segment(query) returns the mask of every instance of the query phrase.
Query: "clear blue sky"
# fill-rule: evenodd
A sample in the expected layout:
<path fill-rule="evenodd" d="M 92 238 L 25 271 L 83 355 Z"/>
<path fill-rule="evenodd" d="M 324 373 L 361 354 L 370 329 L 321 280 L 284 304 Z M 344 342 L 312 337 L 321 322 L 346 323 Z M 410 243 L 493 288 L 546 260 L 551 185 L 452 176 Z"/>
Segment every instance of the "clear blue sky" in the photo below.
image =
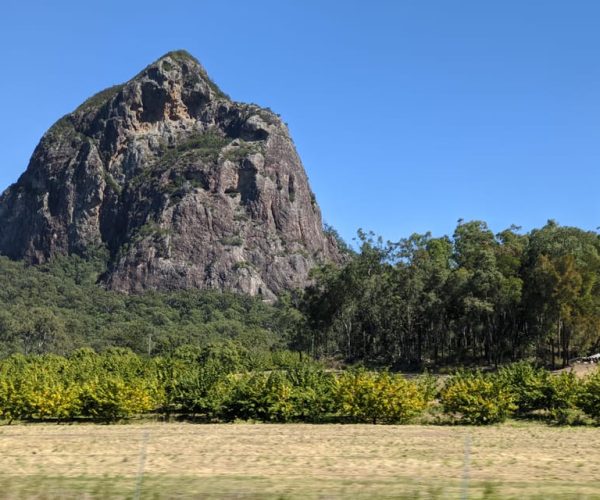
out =
<path fill-rule="evenodd" d="M 360 226 L 392 239 L 430 230 L 437 235 L 453 232 L 457 219 L 483 219 L 497 232 L 514 223 L 528 229 L 543 225 L 547 219 L 592 230 L 600 225 L 600 1 L 483 0 L 349 0 L 129 1 L 62 1 L 2 0 L 0 15 L 0 105 L 0 190 L 18 179 L 40 137 L 53 122 L 100 89 L 126 80 L 167 51 L 183 48 L 198 57 L 221 88 L 235 99 L 269 106 L 288 123 L 325 217 L 348 240 Z"/>

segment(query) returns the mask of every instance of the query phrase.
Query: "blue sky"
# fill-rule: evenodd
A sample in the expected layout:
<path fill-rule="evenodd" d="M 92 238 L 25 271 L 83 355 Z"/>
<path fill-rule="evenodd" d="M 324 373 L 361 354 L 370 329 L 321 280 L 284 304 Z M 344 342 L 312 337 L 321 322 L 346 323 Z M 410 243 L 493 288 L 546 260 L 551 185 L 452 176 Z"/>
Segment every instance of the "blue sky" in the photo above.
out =
<path fill-rule="evenodd" d="M 483 219 L 497 232 L 514 223 L 530 230 L 552 218 L 564 224 L 595 230 L 600 220 L 600 1 L 506 0 L 499 1 L 461 0 L 334 1 L 330 0 L 176 1 L 51 1 L 3 0 L 0 12 L 1 102 L 0 139 L 0 190 L 19 177 L 41 135 L 55 121 L 98 90 L 126 80 L 167 51 L 184 48 L 200 59 L 218 85 L 235 99 L 271 107 L 288 123 L 325 218 L 349 241 L 360 227 L 394 240 L 415 232 L 452 233 L 458 219 Z"/>

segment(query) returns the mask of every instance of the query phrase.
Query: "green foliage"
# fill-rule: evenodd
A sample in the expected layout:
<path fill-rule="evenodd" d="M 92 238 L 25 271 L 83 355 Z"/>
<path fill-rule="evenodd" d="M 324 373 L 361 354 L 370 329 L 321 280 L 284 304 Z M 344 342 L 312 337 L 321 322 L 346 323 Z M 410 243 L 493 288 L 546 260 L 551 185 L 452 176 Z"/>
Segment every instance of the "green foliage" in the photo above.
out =
<path fill-rule="evenodd" d="M 331 375 L 326 374 L 318 364 L 306 359 L 302 360 L 297 353 L 275 352 L 270 356 L 261 355 L 236 343 L 224 342 L 202 348 L 186 347 L 178 349 L 171 356 L 160 360 L 160 377 L 165 388 L 165 406 L 163 410 L 167 413 L 178 412 L 201 416 L 207 419 L 247 419 L 267 421 L 319 421 L 329 412 L 332 403 L 331 392 L 333 380 Z"/>
<path fill-rule="evenodd" d="M 159 384 L 153 361 L 143 360 L 127 350 L 110 350 L 100 356 L 89 350 L 79 350 L 69 358 L 50 355 L 24 357 L 20 355 L 10 357 L 0 363 L 0 413 L 4 419 L 45 419 L 61 420 L 85 417 L 110 421 L 146 412 L 155 409 L 162 398 L 162 389 Z"/>
<path fill-rule="evenodd" d="M 579 397 L 577 406 L 590 416 L 600 423 L 600 368 L 590 375 L 586 378 L 580 389 Z"/>
<path fill-rule="evenodd" d="M 80 388 L 70 383 L 68 371 L 69 367 L 66 359 L 54 356 L 26 357 L 17 355 L 4 360 L 0 366 L 0 414 L 5 420 L 38 418 L 43 419 L 66 419 L 79 412 L 80 404 L 79 400 Z"/>
<path fill-rule="evenodd" d="M 139 241 L 149 237 L 157 238 L 161 238 L 169 235 L 171 230 L 160 227 L 156 222 L 150 221 L 139 227 L 132 236 L 132 242 Z"/>
<path fill-rule="evenodd" d="M 85 350 L 76 352 L 71 359 L 72 365 L 78 369 L 73 377 L 72 383 L 81 388 L 80 398 L 81 410 L 80 414 L 72 416 L 88 417 L 110 421 L 128 417 L 153 410 L 161 403 L 163 390 L 160 385 L 155 361 L 142 359 L 127 349 L 111 348 L 101 355 Z"/>
<path fill-rule="evenodd" d="M 254 267 L 251 262 L 245 261 L 239 261 L 241 262 L 236 262 L 233 267 L 234 270 L 247 269 L 251 269 Z"/>
<path fill-rule="evenodd" d="M 410 379 L 387 372 L 371 372 L 361 369 L 335 373 L 325 371 L 319 363 L 295 353 L 282 351 L 266 356 L 231 340 L 203 346 L 182 346 L 169 355 L 152 358 L 139 356 L 125 348 L 111 348 L 99 354 L 88 348 L 79 349 L 67 357 L 52 355 L 13 355 L 0 361 L 0 418 L 10 423 L 15 420 L 47 420 L 62 421 L 76 419 L 109 422 L 150 414 L 174 415 L 209 421 L 250 420 L 268 422 L 322 422 L 407 423 L 424 412 L 437 395 L 436 379 L 428 375 Z M 447 380 L 439 396 L 442 408 L 450 416 L 470 424 L 487 424 L 503 421 L 517 407 L 513 402 L 520 396 L 533 394 L 529 386 L 521 392 L 518 381 L 532 376 L 525 366 L 517 365 L 493 375 L 484 375 L 479 372 L 460 372 Z M 535 408 L 543 411 L 559 424 L 588 423 L 590 417 L 599 419 L 598 387 L 600 378 L 598 372 L 581 382 L 569 373 L 544 378 L 534 370 L 534 374 L 545 381 L 542 398 L 535 390 L 532 397 L 520 401 L 535 401 Z"/>
<path fill-rule="evenodd" d="M 289 367 L 286 373 L 288 379 L 292 386 L 292 393 L 291 397 L 293 410 L 292 419 L 307 422 L 319 422 L 329 418 L 335 411 L 335 385 L 336 379 L 334 375 L 326 372 L 318 365 L 306 361 L 294 367 Z"/>
<path fill-rule="evenodd" d="M 266 352 L 275 347 L 304 351 L 315 357 L 396 369 L 422 369 L 465 364 L 501 366 L 509 360 L 534 359 L 538 365 L 565 364 L 574 357 L 596 351 L 600 341 L 600 239 L 597 234 L 551 224 L 525 235 L 513 227 L 494 236 L 483 222 L 460 222 L 452 238 L 417 234 L 393 244 L 369 234 L 359 232 L 360 251 L 347 254 L 343 266 L 329 264 L 314 270 L 312 284 L 302 292 L 294 292 L 271 307 L 258 299 L 211 291 L 179 291 L 126 296 L 96 286 L 107 267 L 108 251 L 102 248 L 90 248 L 85 257 L 55 257 L 51 263 L 31 268 L 0 256 L 0 357 L 19 352 L 27 354 L 66 353 L 87 345 L 100 351 L 112 345 L 130 348 L 138 353 L 168 354 L 183 344 L 206 345 L 215 340 L 233 339 Z M 210 131 L 183 144 L 181 154 L 218 150 L 226 139 Z M 178 158 L 169 177 L 174 196 L 184 195 L 200 179 L 191 177 Z M 151 238 L 161 244 L 169 232 L 150 220 L 131 234 L 133 239 Z M 519 414 L 534 411 L 533 395 L 520 394 Z M 220 242 L 226 246 L 243 246 L 242 237 L 234 232 Z M 251 265 L 241 262 L 235 270 Z"/>
<path fill-rule="evenodd" d="M 110 173 L 106 172 L 105 171 L 104 178 L 107 185 L 112 191 L 118 195 L 120 195 L 122 191 L 122 187 L 121 187 Z"/>
<path fill-rule="evenodd" d="M 170 356 L 161 361 L 160 372 L 160 377 L 165 387 L 165 405 L 163 409 L 167 414 L 175 411 L 195 415 L 199 414 L 209 418 L 219 415 L 228 389 L 226 378 L 230 373 L 235 373 L 243 368 L 247 350 L 237 344 L 229 342 L 211 344 L 204 347 L 185 346 L 178 349 Z"/>
<path fill-rule="evenodd" d="M 123 84 L 119 84 L 108 88 L 101 91 L 89 98 L 77 108 L 75 112 L 88 112 L 97 109 L 101 107 L 107 103 L 122 90 L 124 86 Z"/>
<path fill-rule="evenodd" d="M 578 402 L 582 401 L 583 394 L 588 394 L 585 385 L 576 377 L 574 373 L 564 372 L 557 375 L 552 375 L 546 370 L 539 368 L 535 368 L 531 365 L 521 361 L 501 369 L 498 376 L 498 382 L 513 395 L 516 406 L 516 414 L 520 416 L 527 416 L 533 412 L 537 412 L 542 416 L 545 412 L 551 420 L 561 424 L 576 423 L 582 419 L 578 412 Z"/>
<path fill-rule="evenodd" d="M 576 408 L 579 400 L 582 384 L 573 372 L 563 372 L 549 378 L 549 383 L 546 390 L 547 396 L 547 400 L 546 407 L 549 411 L 551 418 L 560 424 L 564 424 L 569 423 L 569 419 Z"/>
<path fill-rule="evenodd" d="M 248 156 L 259 152 L 263 152 L 263 142 L 250 142 L 238 139 L 238 144 L 233 143 L 224 151 L 223 156 L 224 159 L 234 162 L 238 162 L 244 159 Z"/>
<path fill-rule="evenodd" d="M 399 375 L 393 375 L 387 372 L 373 373 L 361 370 L 346 372 L 337 379 L 336 394 L 336 399 L 340 414 L 355 421 L 374 423 L 380 422 L 391 423 L 405 423 L 422 412 L 426 407 L 428 403 L 427 397 L 429 393 L 422 386 Z"/>
<path fill-rule="evenodd" d="M 503 422 L 517 408 L 514 402 L 514 398 L 510 391 L 504 386 L 499 378 L 491 375 L 486 376 L 478 372 L 459 372 L 447 380 L 440 394 L 440 400 L 446 413 L 457 416 L 462 423 L 479 425 Z"/>
<path fill-rule="evenodd" d="M 320 370 L 309 366 L 288 371 L 278 371 L 251 373 L 230 377 L 229 381 L 233 388 L 224 406 L 224 416 L 228 419 L 258 420 L 269 422 L 286 422 L 293 421 L 316 422 L 323 420 L 332 410 L 334 404 L 333 399 L 333 377 Z"/>
<path fill-rule="evenodd" d="M 397 242 L 386 242 L 362 231 L 358 234 L 359 252 L 348 254 L 343 266 L 326 265 L 312 272 L 314 281 L 304 292 L 300 306 L 307 319 L 307 328 L 300 332 L 294 343 L 316 356 L 340 356 L 348 362 L 362 361 L 370 365 L 412 368 L 435 367 L 464 364 L 496 366 L 521 359 L 534 359 L 538 364 L 554 367 L 558 361 L 565 368 L 572 358 L 598 351 L 600 343 L 600 239 L 597 233 L 559 226 L 553 222 L 523 235 L 515 226 L 494 235 L 483 221 L 460 221 L 452 237 L 433 238 L 430 233 L 413 235 Z"/>
<path fill-rule="evenodd" d="M 164 71 L 171 71 L 176 67 L 168 61 L 167 62 L 166 60 L 162 62 L 162 67 Z"/>
<path fill-rule="evenodd" d="M 426 402 L 430 402 L 436 399 L 438 395 L 438 378 L 427 372 L 425 372 L 416 377 L 413 379 L 423 394 Z"/>
<path fill-rule="evenodd" d="M 543 369 L 537 368 L 526 362 L 518 362 L 502 368 L 498 375 L 497 381 L 500 385 L 508 390 L 513 395 L 516 406 L 515 414 L 524 416 L 533 411 L 540 410 L 547 408 L 548 398 L 548 393 L 551 382 L 549 372 Z"/>
<path fill-rule="evenodd" d="M 84 384 L 82 388 L 81 401 L 82 406 L 81 415 L 105 420 L 112 421 L 151 411 L 156 408 L 158 399 L 158 387 L 154 386 L 143 379 L 134 379 L 127 382 L 120 377 L 104 373 L 103 376 L 94 378 Z"/>
<path fill-rule="evenodd" d="M 250 420 L 276 421 L 286 415 L 287 401 L 291 392 L 289 386 L 282 377 L 269 375 L 266 372 L 240 375 L 230 379 L 233 389 L 224 407 L 224 416 L 230 420 L 238 419 Z"/>
<path fill-rule="evenodd" d="M 206 176 L 200 167 L 213 165 L 217 162 L 224 148 L 232 140 L 214 128 L 193 133 L 179 139 L 176 145 L 160 144 L 160 155 L 156 162 L 146 168 L 128 181 L 130 188 L 150 189 L 157 190 L 169 195 L 173 201 L 179 200 L 193 188 L 205 188 Z"/>
<path fill-rule="evenodd" d="M 273 348 L 284 349 L 288 338 L 292 337 L 303 320 L 290 302 L 272 306 L 256 298 L 223 292 L 193 290 L 135 295 L 127 295 L 106 290 L 97 285 L 98 278 L 106 269 L 105 251 L 101 249 L 90 249 L 88 257 L 57 257 L 48 264 L 31 268 L 0 256 L 0 358 L 14 353 L 35 354 L 51 353 L 67 354 L 81 347 L 91 347 L 100 352 L 112 346 L 127 347 L 140 354 L 167 355 L 182 345 L 191 344 L 201 347 L 225 339 L 236 340 L 248 347 L 268 353 Z M 150 224 L 141 228 L 139 237 L 159 237 L 162 233 L 160 227 Z"/>
<path fill-rule="evenodd" d="M 216 159 L 216 157 L 223 147 L 229 143 L 229 139 L 213 131 L 209 130 L 189 137 L 178 145 L 176 149 L 177 152 L 181 152 L 191 150 L 195 151 L 202 156 L 209 157 Z"/>
<path fill-rule="evenodd" d="M 78 121 L 72 114 L 67 114 L 59 119 L 47 130 L 42 139 L 42 143 L 54 148 L 59 144 L 71 151 L 71 154 L 76 154 L 77 150 L 84 144 L 92 144 L 93 140 L 91 137 L 85 134 L 81 126 L 77 125 Z M 119 92 L 123 86 L 115 86 L 98 93 L 86 101 L 76 109 L 74 113 L 85 113 L 97 111 Z M 24 178 L 25 182 L 19 187 L 19 191 L 25 192 L 31 194 L 38 195 L 42 194 L 42 185 L 34 181 L 30 177 L 29 182 Z"/>
<path fill-rule="evenodd" d="M 65 115 L 53 124 L 43 137 L 42 141 L 61 141 L 64 143 L 68 143 L 74 140 L 84 142 L 90 139 L 80 132 L 76 130 L 74 121 L 71 115 Z M 26 185 L 25 189 L 31 193 L 36 193 L 36 188 L 32 185 Z"/>
<path fill-rule="evenodd" d="M 240 235 L 235 235 L 233 236 L 229 236 L 223 237 L 220 241 L 222 245 L 227 246 L 242 246 L 243 244 L 243 240 Z"/>
<path fill-rule="evenodd" d="M 341 236 L 337 230 L 332 226 L 324 222 L 323 227 L 323 231 L 326 236 L 334 240 L 340 253 L 348 256 L 354 253 L 352 249 L 348 244 Z M 311 202 L 314 206 L 316 203 L 316 199 L 314 193 L 311 192 Z"/>
<path fill-rule="evenodd" d="M 321 418 L 330 400 L 327 390 L 331 387 L 331 380 L 317 363 L 301 358 L 298 354 L 285 351 L 266 352 L 247 348 L 238 343 L 230 342 L 220 342 L 201 348 L 189 346 L 177 349 L 172 355 L 160 361 L 160 375 L 165 387 L 165 413 L 182 412 L 210 419 L 250 419 L 270 421 L 283 421 L 292 420 L 315 421 Z"/>
<path fill-rule="evenodd" d="M 198 60 L 186 50 L 181 49 L 179 50 L 171 51 L 166 54 L 162 57 L 170 57 L 176 61 L 182 63 L 186 62 L 191 61 L 197 64 L 200 64 Z"/>

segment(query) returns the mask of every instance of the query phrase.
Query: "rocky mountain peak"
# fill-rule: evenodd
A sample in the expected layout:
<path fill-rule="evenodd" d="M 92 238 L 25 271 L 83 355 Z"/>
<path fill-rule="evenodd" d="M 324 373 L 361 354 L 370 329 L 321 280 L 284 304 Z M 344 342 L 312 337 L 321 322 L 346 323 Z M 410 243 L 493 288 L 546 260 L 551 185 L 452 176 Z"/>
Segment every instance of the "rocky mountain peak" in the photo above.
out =
<path fill-rule="evenodd" d="M 230 289 L 271 298 L 283 290 L 306 284 L 309 269 L 319 262 L 340 259 L 335 242 L 324 234 L 320 212 L 285 124 L 269 110 L 257 106 L 234 102 L 214 84 L 200 63 L 184 50 L 166 54 L 126 83 L 101 91 L 54 124 L 42 138 L 21 178 L 0 197 L 0 253 L 37 264 L 63 253 L 86 255 L 103 247 L 109 251 L 109 272 L 105 278 L 106 286 L 128 292 L 150 289 L 197 288 Z"/>

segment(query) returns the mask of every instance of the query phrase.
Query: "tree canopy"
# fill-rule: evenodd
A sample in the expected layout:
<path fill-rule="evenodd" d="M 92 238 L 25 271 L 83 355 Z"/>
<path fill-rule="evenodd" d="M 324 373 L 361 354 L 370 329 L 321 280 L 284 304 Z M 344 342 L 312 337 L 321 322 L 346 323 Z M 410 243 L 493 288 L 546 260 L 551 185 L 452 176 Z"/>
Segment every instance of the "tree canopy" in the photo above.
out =
<path fill-rule="evenodd" d="M 391 366 L 416 366 L 455 364 L 498 364 L 525 358 L 534 359 L 541 363 L 566 365 L 570 359 L 600 349 L 600 235 L 572 227 L 562 227 L 551 220 L 542 228 L 524 234 L 515 226 L 495 235 L 482 221 L 459 222 L 453 235 L 436 238 L 429 234 L 415 234 L 398 242 L 385 242 L 371 234 L 359 232 L 360 249 L 344 267 L 325 266 L 314 273 L 314 284 L 305 291 L 302 304 L 308 327 L 297 340 L 298 345 L 318 356 L 340 356 L 346 360 Z"/>

